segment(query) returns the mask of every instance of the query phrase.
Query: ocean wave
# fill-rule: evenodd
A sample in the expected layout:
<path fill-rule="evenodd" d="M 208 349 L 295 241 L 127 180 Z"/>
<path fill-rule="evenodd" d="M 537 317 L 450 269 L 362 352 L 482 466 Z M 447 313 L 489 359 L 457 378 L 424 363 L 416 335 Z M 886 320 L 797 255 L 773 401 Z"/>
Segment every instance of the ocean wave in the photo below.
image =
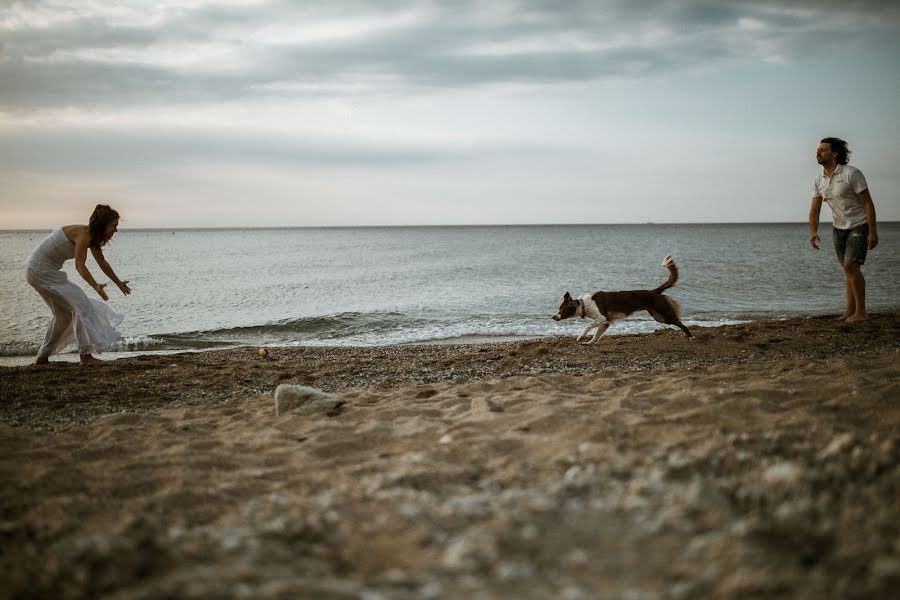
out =
<path fill-rule="evenodd" d="M 199 350 L 248 345 L 287 346 L 370 346 L 424 343 L 470 343 L 557 336 L 575 336 L 585 324 L 579 319 L 556 322 L 546 317 L 530 317 L 516 318 L 506 315 L 415 316 L 398 312 L 346 313 L 289 319 L 266 323 L 183 332 L 146 334 L 124 337 L 108 350 L 112 352 L 133 353 L 167 351 Z M 606 335 L 622 335 L 646 333 L 666 327 L 645 315 L 636 315 L 631 318 L 616 322 Z M 689 327 L 730 325 L 756 320 L 744 314 L 740 318 L 719 314 L 687 316 L 684 321 Z M 37 353 L 38 343 L 14 341 L 0 344 L 0 356 L 28 356 Z"/>
<path fill-rule="evenodd" d="M 167 343 L 163 340 L 157 339 L 150 336 L 142 335 L 122 338 L 115 342 L 107 351 L 112 352 L 137 352 L 167 349 Z M 13 341 L 11 342 L 0 342 L 0 357 L 34 356 L 39 350 L 40 342 Z M 65 349 L 69 352 L 73 352 L 77 349 L 74 344 Z"/>
<path fill-rule="evenodd" d="M 392 331 L 403 325 L 418 321 L 400 313 L 369 313 L 349 312 L 340 314 L 288 319 L 261 324 L 245 325 L 206 330 L 161 334 L 153 334 L 152 337 L 172 346 L 182 346 L 195 347 L 199 344 L 212 346 L 262 342 L 279 343 L 287 343 L 305 340 L 319 340 L 340 339 L 357 335 L 362 332 L 368 332 L 376 334 Z"/>
<path fill-rule="evenodd" d="M 15 340 L 14 341 L 0 342 L 0 357 L 31 356 L 36 355 L 39 347 L 37 343 Z"/>
<path fill-rule="evenodd" d="M 115 352 L 135 352 L 156 350 L 165 349 L 166 343 L 164 340 L 158 339 L 151 336 L 143 335 L 138 336 L 131 336 L 122 338 L 116 342 L 109 350 Z"/>
<path fill-rule="evenodd" d="M 152 334 L 149 338 L 159 343 L 153 349 L 165 350 L 209 348 L 234 345 L 343 346 L 393 345 L 409 343 L 423 343 L 447 340 L 481 338 L 520 338 L 553 335 L 557 333 L 550 319 L 542 320 L 529 319 L 517 320 L 492 316 L 465 315 L 438 318 L 391 312 L 362 313 L 349 312 L 330 315 L 290 319 L 262 324 L 163 334 Z"/>

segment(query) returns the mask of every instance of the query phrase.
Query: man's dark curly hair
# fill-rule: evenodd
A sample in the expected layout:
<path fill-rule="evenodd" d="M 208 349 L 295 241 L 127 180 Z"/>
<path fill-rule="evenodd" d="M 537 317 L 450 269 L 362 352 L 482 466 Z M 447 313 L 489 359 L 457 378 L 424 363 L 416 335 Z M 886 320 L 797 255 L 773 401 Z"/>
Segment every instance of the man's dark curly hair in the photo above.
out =
<path fill-rule="evenodd" d="M 823 138 L 820 143 L 828 143 L 833 153 L 837 154 L 836 163 L 843 165 L 849 164 L 848 163 L 851 152 L 847 145 L 847 142 L 839 138 L 831 137 Z"/>
<path fill-rule="evenodd" d="M 114 220 L 119 218 L 119 213 L 107 205 L 98 204 L 92 213 L 88 225 L 91 237 L 90 247 L 100 248 L 108 243 L 109 239 L 105 238 L 106 227 Z"/>

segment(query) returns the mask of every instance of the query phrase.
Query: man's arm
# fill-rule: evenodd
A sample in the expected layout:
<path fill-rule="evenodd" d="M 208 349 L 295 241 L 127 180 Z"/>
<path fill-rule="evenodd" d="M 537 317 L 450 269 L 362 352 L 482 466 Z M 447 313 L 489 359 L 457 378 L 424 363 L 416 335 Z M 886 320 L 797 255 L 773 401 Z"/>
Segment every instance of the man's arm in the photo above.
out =
<path fill-rule="evenodd" d="M 872 249 L 876 247 L 878 243 L 876 216 L 874 204 L 868 189 L 866 189 L 856 195 L 857 197 L 864 206 L 866 211 L 869 229 L 868 240 L 868 249 Z"/>
<path fill-rule="evenodd" d="M 822 198 L 818 196 L 814 196 L 812 199 L 811 207 L 809 215 L 809 222 L 810 232 L 809 241 L 811 246 L 816 249 L 819 249 L 818 243 L 820 239 L 817 232 L 818 230 L 822 202 Z"/>

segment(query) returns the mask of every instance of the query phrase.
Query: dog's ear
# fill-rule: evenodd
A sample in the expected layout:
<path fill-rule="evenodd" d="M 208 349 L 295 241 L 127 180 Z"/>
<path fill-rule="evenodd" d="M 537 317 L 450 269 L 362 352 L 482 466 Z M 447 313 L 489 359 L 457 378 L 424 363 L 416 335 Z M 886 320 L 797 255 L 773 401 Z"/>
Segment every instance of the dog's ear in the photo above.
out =
<path fill-rule="evenodd" d="M 564 296 L 564 300 L 571 300 L 572 298 L 569 292 L 567 291 L 566 291 Z"/>

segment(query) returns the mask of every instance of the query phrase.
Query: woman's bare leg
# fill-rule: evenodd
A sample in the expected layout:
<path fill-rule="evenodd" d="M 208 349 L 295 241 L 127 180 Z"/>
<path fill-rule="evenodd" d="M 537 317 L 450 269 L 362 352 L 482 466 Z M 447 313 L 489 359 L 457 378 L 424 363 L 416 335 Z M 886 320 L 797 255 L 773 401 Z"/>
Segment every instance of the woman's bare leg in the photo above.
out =
<path fill-rule="evenodd" d="M 49 363 L 49 357 L 58 344 L 58 340 L 63 336 L 68 328 L 71 327 L 74 315 L 69 307 L 58 301 L 53 295 L 37 290 L 51 310 L 51 322 L 49 323 L 45 338 L 40 347 L 35 362 L 36 365 L 45 365 Z"/>

